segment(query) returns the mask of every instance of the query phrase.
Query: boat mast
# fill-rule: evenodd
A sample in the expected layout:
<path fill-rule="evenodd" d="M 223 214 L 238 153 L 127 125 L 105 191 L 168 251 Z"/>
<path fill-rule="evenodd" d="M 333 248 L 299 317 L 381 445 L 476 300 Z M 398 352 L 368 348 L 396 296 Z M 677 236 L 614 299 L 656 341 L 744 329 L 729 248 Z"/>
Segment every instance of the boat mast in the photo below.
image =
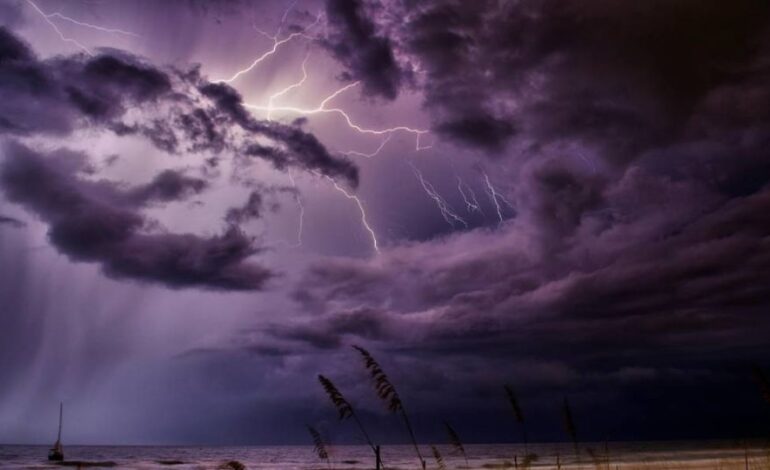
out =
<path fill-rule="evenodd" d="M 57 439 L 57 444 L 59 444 L 61 440 L 62 423 L 63 415 L 63 404 L 64 403 L 60 402 L 60 410 L 59 425 Z"/>

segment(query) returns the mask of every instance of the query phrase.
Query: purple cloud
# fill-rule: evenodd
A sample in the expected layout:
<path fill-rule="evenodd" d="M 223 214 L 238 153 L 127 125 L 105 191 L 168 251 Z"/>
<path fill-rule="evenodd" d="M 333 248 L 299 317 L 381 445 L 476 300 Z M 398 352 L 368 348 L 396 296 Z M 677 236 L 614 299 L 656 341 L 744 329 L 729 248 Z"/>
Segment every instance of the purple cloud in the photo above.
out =
<path fill-rule="evenodd" d="M 99 263 L 107 276 L 159 283 L 172 288 L 196 287 L 219 290 L 260 290 L 272 276 L 269 270 L 248 260 L 260 251 L 251 239 L 233 224 L 220 235 L 203 238 L 197 235 L 153 232 L 149 221 L 140 211 L 141 206 L 155 200 L 166 201 L 180 198 L 191 186 L 193 191 L 202 188 L 200 180 L 185 179 L 171 172 L 163 172 L 147 185 L 127 188 L 105 180 L 91 181 L 82 177 L 85 161 L 85 155 L 64 151 L 44 155 L 19 144 L 7 143 L 4 150 L 5 158 L 0 169 L 0 182 L 7 198 L 36 214 L 49 225 L 49 238 L 52 244 L 74 261 Z"/>
<path fill-rule="evenodd" d="M 187 152 L 220 152 L 225 149 L 231 152 L 267 159 L 280 169 L 295 167 L 342 179 L 355 188 L 358 183 L 357 167 L 345 157 L 332 155 L 314 136 L 295 126 L 254 119 L 245 109 L 240 94 L 227 84 L 207 82 L 195 67 L 184 72 L 161 70 L 130 54 L 115 50 L 105 50 L 93 57 L 80 55 L 38 60 L 26 44 L 4 28 L 0 28 L 0 97 L 7 103 L 0 112 L 0 132 L 21 136 L 39 133 L 61 135 L 71 133 L 75 128 L 93 126 L 109 129 L 119 135 L 142 135 L 161 150 L 172 153 Z M 259 138 L 270 143 L 271 153 L 249 152 Z M 126 113 L 130 107 L 134 112 L 141 111 L 138 118 L 129 118 Z"/>

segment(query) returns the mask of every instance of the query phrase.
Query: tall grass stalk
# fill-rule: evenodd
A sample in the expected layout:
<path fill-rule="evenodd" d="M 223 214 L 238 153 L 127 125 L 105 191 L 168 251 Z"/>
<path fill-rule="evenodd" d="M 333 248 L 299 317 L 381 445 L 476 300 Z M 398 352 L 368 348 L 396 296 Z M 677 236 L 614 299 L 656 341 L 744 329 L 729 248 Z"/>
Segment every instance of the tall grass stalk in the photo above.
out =
<path fill-rule="evenodd" d="M 338 412 L 340 420 L 345 420 L 349 418 L 353 419 L 365 440 L 377 457 L 378 454 L 377 449 L 352 406 L 333 383 L 332 381 L 324 376 L 319 374 L 318 379 L 320 383 L 334 405 Z"/>
<path fill-rule="evenodd" d="M 363 359 L 365 367 L 369 372 L 373 382 L 375 390 L 379 398 L 384 401 L 389 411 L 393 413 L 400 413 L 406 427 L 422 468 L 426 469 L 426 463 L 419 449 L 412 426 L 402 402 L 395 388 L 379 364 L 367 350 L 359 346 L 354 345 L 353 348 L 360 353 Z"/>
<path fill-rule="evenodd" d="M 457 433 L 448 422 L 445 421 L 444 423 L 447 433 L 449 442 L 456 452 L 462 455 L 466 463 L 466 466 L 468 466 L 468 459 L 463 445 Z"/>
<path fill-rule="evenodd" d="M 442 456 L 436 446 L 431 445 L 431 449 L 435 460 L 439 470 L 447 470 L 447 468 L 444 461 Z"/>
<path fill-rule="evenodd" d="M 522 433 L 522 438 L 525 448 L 525 455 L 529 455 L 528 448 L 528 438 L 524 416 L 522 411 L 516 394 L 512 386 L 507 384 L 503 386 L 514 415 L 515 420 L 520 424 Z"/>
<path fill-rule="evenodd" d="M 314 445 L 314 451 L 319 458 L 323 460 L 326 460 L 328 469 L 331 469 L 329 454 L 325 443 L 322 438 L 321 434 L 312 426 L 308 425 L 307 428 L 312 437 Z"/>
<path fill-rule="evenodd" d="M 564 399 L 562 412 L 563 416 L 563 421 L 565 430 L 572 442 L 574 446 L 575 454 L 576 458 L 576 462 L 579 466 L 579 449 L 578 444 L 577 431 L 568 399 L 565 397 Z"/>

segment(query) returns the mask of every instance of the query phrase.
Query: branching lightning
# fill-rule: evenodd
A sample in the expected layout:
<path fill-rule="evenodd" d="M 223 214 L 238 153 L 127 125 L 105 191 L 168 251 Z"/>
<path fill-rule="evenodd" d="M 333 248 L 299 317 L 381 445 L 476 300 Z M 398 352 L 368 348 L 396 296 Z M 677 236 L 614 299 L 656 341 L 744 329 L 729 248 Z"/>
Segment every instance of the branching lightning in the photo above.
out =
<path fill-rule="evenodd" d="M 367 128 L 355 123 L 346 111 L 338 107 L 327 107 L 331 101 L 348 90 L 359 85 L 357 81 L 344 86 L 325 97 L 316 108 L 308 108 L 296 106 L 278 106 L 274 103 L 281 97 L 305 84 L 308 79 L 307 63 L 309 58 L 307 53 L 301 65 L 302 77 L 297 81 L 290 84 L 268 97 L 266 106 L 249 103 L 244 103 L 245 107 L 252 110 L 266 112 L 266 120 L 272 120 L 275 112 L 292 113 L 307 116 L 319 114 L 336 114 L 343 118 L 348 127 L 361 134 L 385 136 L 373 153 L 349 151 L 345 154 L 370 158 L 380 153 L 395 132 L 403 132 L 410 133 L 416 136 L 415 151 L 423 150 L 431 147 L 431 145 L 421 145 L 421 137 L 429 131 L 405 126 L 396 126 L 384 129 L 377 129 Z M 269 57 L 277 53 L 280 47 L 293 39 L 301 36 L 309 38 L 306 32 L 321 21 L 322 15 L 318 15 L 313 23 L 302 31 L 293 33 L 281 39 L 281 31 L 288 15 L 296 3 L 295 0 L 284 13 L 279 27 L 274 35 L 270 35 L 256 28 L 259 33 L 265 36 L 273 42 L 272 47 L 254 60 L 251 64 L 235 73 L 232 77 L 215 81 L 230 83 L 252 70 Z M 360 211 L 362 224 L 371 237 L 374 250 L 379 253 L 379 245 L 376 234 L 369 223 L 364 205 L 358 196 L 347 191 L 333 180 L 329 178 L 336 190 L 355 202 Z M 302 219 L 305 207 L 301 207 L 300 218 L 300 234 L 297 239 L 301 242 Z M 296 202 L 301 206 L 301 199 Z"/>
<path fill-rule="evenodd" d="M 308 78 L 307 68 L 308 54 L 301 64 L 302 76 L 298 81 L 292 83 L 270 96 L 266 105 L 257 105 L 249 103 L 244 103 L 245 107 L 253 110 L 266 112 L 266 119 L 271 120 L 275 111 L 293 113 L 306 116 L 318 114 L 336 114 L 342 116 L 349 127 L 358 133 L 372 135 L 385 136 L 375 151 L 371 153 L 352 151 L 344 152 L 348 155 L 371 158 L 379 154 L 395 133 L 401 131 L 416 135 L 415 151 L 427 149 L 432 146 L 422 146 L 420 139 L 423 134 L 428 134 L 427 130 L 417 129 L 405 126 L 397 126 L 385 129 L 372 129 L 363 127 L 355 123 L 345 110 L 338 107 L 326 107 L 331 101 L 348 90 L 359 85 L 358 81 L 346 85 L 335 91 L 322 100 L 316 108 L 305 108 L 290 106 L 275 106 L 276 99 L 305 84 Z M 346 198 L 354 200 L 360 211 L 362 225 L 369 233 L 372 240 L 373 247 L 376 252 L 380 251 L 376 233 L 368 222 L 366 211 L 362 201 L 355 195 L 347 191 L 330 178 L 329 178 L 336 190 L 343 194 Z M 274 43 L 275 47 L 269 53 L 275 53 L 279 44 L 277 32 Z M 456 219 L 467 227 L 467 223 L 450 210 Z M 266 56 L 264 55 L 252 64 L 252 68 Z M 238 73 L 233 78 L 237 78 Z M 243 69 L 247 71 L 251 69 Z"/>
<path fill-rule="evenodd" d="M 327 177 L 332 183 L 336 190 L 342 193 L 347 198 L 355 201 L 360 211 L 362 224 L 369 233 L 372 240 L 374 250 L 379 253 L 379 246 L 376 234 L 370 225 L 367 219 L 367 215 L 364 207 L 360 199 L 356 195 L 352 194 L 347 191 L 331 178 L 327 176 Z"/>
<path fill-rule="evenodd" d="M 379 154 L 388 142 L 392 137 L 392 134 L 388 134 L 381 142 L 377 148 L 371 153 L 365 153 L 352 150 L 344 152 L 345 155 L 362 157 L 366 158 L 370 158 L 374 157 Z"/>
<path fill-rule="evenodd" d="M 128 36 L 135 37 L 140 37 L 140 36 L 132 32 L 127 31 L 119 29 L 102 27 L 102 26 L 92 24 L 83 22 L 64 15 L 60 13 L 56 12 L 51 14 L 45 15 L 49 18 L 58 18 L 65 21 L 84 27 L 96 30 L 102 32 L 110 34 L 115 34 Z"/>
<path fill-rule="evenodd" d="M 308 60 L 310 56 L 309 52 L 307 53 L 301 65 L 302 74 L 302 78 L 298 81 L 287 86 L 286 87 L 270 96 L 268 100 L 267 120 L 271 120 L 271 116 L 273 108 L 273 103 L 275 99 L 286 94 L 287 93 L 292 90 L 298 88 L 304 84 L 308 77 L 306 66 Z"/>
<path fill-rule="evenodd" d="M 65 36 L 55 23 L 51 19 L 50 15 L 47 14 L 41 9 L 31 0 L 25 0 L 52 28 L 58 35 L 62 41 L 67 42 L 73 44 L 79 48 L 87 54 L 93 57 L 93 53 L 85 46 L 76 40 L 72 38 Z"/>
<path fill-rule="evenodd" d="M 343 93 L 352 88 L 357 86 L 361 83 L 357 81 L 346 85 L 335 91 L 328 96 L 315 108 L 305 108 L 290 106 L 275 106 L 271 103 L 266 106 L 244 103 L 244 106 L 250 109 L 261 111 L 265 111 L 271 113 L 275 111 L 300 114 L 305 116 L 319 114 L 337 114 L 341 116 L 350 128 L 361 134 L 380 135 L 386 135 L 401 131 L 417 135 L 416 150 L 421 150 L 430 147 L 421 147 L 419 137 L 430 132 L 426 130 L 413 128 L 404 125 L 383 129 L 376 129 L 366 128 L 354 123 L 351 117 L 342 109 L 338 107 L 327 108 L 328 103 Z"/>
<path fill-rule="evenodd" d="M 463 199 L 466 205 L 466 210 L 469 212 L 481 212 L 483 215 L 483 211 L 473 189 L 458 176 L 457 177 L 458 184 L 457 188 Z"/>
<path fill-rule="evenodd" d="M 258 105 L 244 102 L 245 107 L 254 110 L 266 112 L 266 119 L 271 121 L 273 112 L 295 113 L 305 116 L 319 114 L 339 114 L 350 128 L 362 134 L 379 135 L 390 135 L 398 131 L 410 133 L 416 135 L 415 151 L 429 149 L 433 145 L 421 145 L 421 137 L 429 132 L 428 130 L 413 128 L 406 126 L 399 126 L 383 129 L 376 129 L 366 128 L 354 123 L 351 117 L 342 109 L 338 107 L 330 108 L 326 107 L 329 102 L 346 91 L 359 85 L 358 81 L 349 84 L 335 91 L 328 96 L 315 108 L 305 108 L 293 106 L 275 106 L 275 100 L 292 90 L 300 87 L 307 81 L 308 75 L 306 66 L 309 57 L 307 54 L 302 63 L 302 78 L 269 97 L 267 105 Z M 272 47 L 254 60 L 251 64 L 227 79 L 213 80 L 217 82 L 223 82 L 230 83 L 252 70 L 269 57 L 275 54 L 282 45 L 298 37 L 313 38 L 307 34 L 310 29 L 318 25 L 323 17 L 322 12 L 317 15 L 315 21 L 301 31 L 295 32 L 281 38 L 282 30 L 289 14 L 298 2 L 294 0 L 285 11 L 275 34 L 271 35 L 255 27 L 258 32 L 274 42 Z M 382 141 L 380 146 L 372 155 L 352 151 L 348 154 L 363 156 L 373 156 L 383 149 L 389 138 Z"/>
<path fill-rule="evenodd" d="M 308 52 L 301 64 L 301 78 L 279 90 L 268 97 L 266 105 L 244 104 L 249 109 L 266 113 L 266 119 L 271 121 L 276 112 L 306 116 L 332 114 L 340 116 L 347 126 L 356 133 L 381 137 L 378 146 L 370 153 L 351 150 L 343 153 L 347 155 L 368 158 L 378 156 L 397 131 L 415 135 L 415 152 L 431 148 L 433 143 L 425 145 L 422 141 L 428 130 L 401 125 L 385 128 L 369 128 L 355 122 L 345 109 L 329 104 L 344 93 L 360 85 L 358 81 L 343 86 L 322 99 L 316 107 L 276 105 L 278 101 L 292 91 L 304 86 L 308 80 L 307 65 L 310 56 Z M 256 31 L 272 42 L 271 46 L 243 68 L 229 77 L 212 81 L 217 82 L 232 83 L 253 70 L 280 51 L 284 45 L 298 38 L 315 39 L 308 33 L 322 22 L 323 14 L 318 14 L 313 22 L 299 31 L 283 31 L 288 16 L 296 4 L 294 0 L 284 13 L 277 31 L 272 35 L 254 27 Z M 90 49 L 75 39 L 65 35 L 56 23 L 61 21 L 108 34 L 139 37 L 136 33 L 115 28 L 110 28 L 81 21 L 58 12 L 46 13 L 32 0 L 24 0 L 53 29 L 62 41 L 72 44 L 90 56 L 94 55 Z M 467 228 L 468 224 L 440 194 L 415 166 L 410 164 L 425 193 L 434 201 L 445 221 L 454 228 L 458 224 Z M 376 233 L 370 224 L 364 203 L 357 195 L 347 190 L 331 178 L 327 177 L 337 191 L 357 204 L 361 217 L 361 223 L 370 236 L 374 251 L 380 253 L 379 244 Z M 458 189 L 469 213 L 483 211 L 472 188 L 458 177 Z M 303 238 L 305 208 L 293 176 L 288 174 L 294 188 L 294 198 L 300 211 L 297 227 L 296 247 L 302 246 Z M 503 210 L 501 204 L 512 205 L 494 188 L 485 172 L 487 191 L 494 204 L 501 224 L 503 220 Z"/>
<path fill-rule="evenodd" d="M 426 131 L 422 133 L 418 133 L 416 136 L 416 146 L 415 151 L 419 151 L 429 149 L 433 147 L 433 144 L 428 145 L 424 146 L 421 145 L 421 139 L 422 135 L 427 133 L 427 131 Z"/>
<path fill-rule="evenodd" d="M 289 178 L 295 191 L 294 192 L 294 197 L 299 209 L 299 215 L 297 231 L 297 242 L 292 246 L 297 247 L 302 246 L 303 240 L 304 221 L 305 209 L 301 196 L 298 190 L 296 182 L 293 176 L 290 172 L 289 174 Z"/>
<path fill-rule="evenodd" d="M 485 183 L 487 188 L 486 191 L 488 195 L 496 210 L 497 216 L 498 214 L 499 224 L 502 224 L 504 220 L 503 210 L 502 209 L 501 202 L 506 205 L 512 210 L 514 210 L 513 205 L 501 194 L 496 189 L 492 184 L 488 175 L 486 172 L 483 172 Z"/>
<path fill-rule="evenodd" d="M 288 16 L 290 13 L 294 8 L 298 2 L 298 0 L 293 0 L 291 4 L 289 6 L 284 12 L 282 16 L 281 21 L 278 28 L 275 36 L 281 35 L 280 34 L 280 33 L 287 20 Z"/>
<path fill-rule="evenodd" d="M 411 166 L 415 175 L 418 179 L 427 195 L 435 202 L 442 216 L 447 223 L 454 228 L 455 226 L 455 222 L 462 224 L 465 228 L 469 228 L 467 222 L 455 212 L 451 205 L 438 193 L 431 183 L 427 181 L 419 170 L 415 166 L 410 163 Z"/>
<path fill-rule="evenodd" d="M 223 79 L 211 80 L 214 82 L 221 82 L 230 83 L 234 81 L 244 74 L 252 70 L 256 67 L 263 61 L 277 52 L 278 48 L 282 45 L 303 34 L 299 32 L 295 32 L 285 38 L 274 42 L 272 48 L 264 53 L 252 62 L 249 66 L 244 69 L 237 71 L 233 76 L 228 79 Z"/>
<path fill-rule="evenodd" d="M 271 36 L 263 31 L 256 29 L 260 33 L 273 41 L 272 47 L 258 57 L 247 67 L 238 71 L 228 79 L 223 79 L 211 80 L 214 82 L 218 82 L 231 83 L 243 75 L 249 72 L 255 68 L 261 63 L 276 53 L 280 47 L 298 37 L 312 38 L 306 34 L 306 31 L 315 26 L 320 22 L 322 16 L 319 14 L 314 22 L 301 31 L 294 32 L 281 39 L 280 36 L 281 28 L 279 27 L 278 32 L 274 35 Z M 284 15 L 288 14 L 289 9 Z"/>

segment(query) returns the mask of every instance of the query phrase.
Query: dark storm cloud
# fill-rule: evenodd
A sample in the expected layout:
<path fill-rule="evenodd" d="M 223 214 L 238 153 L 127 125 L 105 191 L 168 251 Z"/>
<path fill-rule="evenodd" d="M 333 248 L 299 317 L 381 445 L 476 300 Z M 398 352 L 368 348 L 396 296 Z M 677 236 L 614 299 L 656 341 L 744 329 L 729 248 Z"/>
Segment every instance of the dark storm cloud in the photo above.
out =
<path fill-rule="evenodd" d="M 311 266 L 307 271 L 305 281 L 298 285 L 292 293 L 293 299 L 302 305 L 305 309 L 313 311 L 325 311 L 339 301 L 347 302 L 357 299 L 367 303 L 384 302 L 381 286 L 392 282 L 391 273 L 381 267 L 367 265 L 354 261 L 342 259 L 328 259 L 324 263 Z"/>
<path fill-rule="evenodd" d="M 144 185 L 135 187 L 130 193 L 129 198 L 137 203 L 168 202 L 183 200 L 195 195 L 199 194 L 208 187 L 208 183 L 203 179 L 186 176 L 181 172 L 173 170 L 165 170 L 155 176 L 152 181 Z"/>
<path fill-rule="evenodd" d="M 225 219 L 229 224 L 239 225 L 249 220 L 259 218 L 261 215 L 264 208 L 264 202 L 262 194 L 257 191 L 252 191 L 245 203 L 241 206 L 228 209 Z"/>
<path fill-rule="evenodd" d="M 698 367 L 718 373 L 725 362 L 739 363 L 767 357 L 766 350 L 770 324 L 763 312 L 770 308 L 767 246 L 770 191 L 767 187 L 749 196 L 727 198 L 694 181 L 675 181 L 634 167 L 617 183 L 588 184 L 600 198 L 563 175 L 545 177 L 550 181 L 541 191 L 552 196 L 547 211 L 537 202 L 531 211 L 533 218 L 517 221 L 503 233 L 474 232 L 439 241 L 394 248 L 384 252 L 375 262 L 353 261 L 341 264 L 333 260 L 319 264 L 303 278 L 296 296 L 305 309 L 312 308 L 319 314 L 273 337 L 305 342 L 308 346 L 330 348 L 366 340 L 399 357 L 418 359 L 438 356 L 447 363 L 449 377 L 462 376 L 471 359 L 495 361 L 507 358 L 512 362 L 498 372 L 503 376 L 521 359 L 558 364 L 567 371 L 569 387 L 580 389 L 601 374 L 609 381 L 620 380 L 624 367 L 643 367 L 658 370 L 674 367 Z M 378 329 L 345 329 L 336 324 L 338 314 L 354 308 L 363 309 L 387 327 L 387 335 L 375 334 Z M 487 369 L 481 369 L 474 380 L 482 384 L 489 380 Z M 553 230 L 561 234 L 557 242 L 541 234 Z M 559 221 L 541 224 L 545 213 Z M 530 380 L 522 378 L 518 380 L 530 387 Z"/>
<path fill-rule="evenodd" d="M 159 283 L 172 288 L 195 287 L 224 290 L 256 290 L 262 288 L 271 275 L 268 270 L 250 261 L 250 257 L 259 252 L 252 239 L 232 224 L 220 235 L 209 237 L 153 231 L 151 222 L 138 210 L 141 205 L 155 201 L 167 201 L 182 198 L 190 191 L 194 192 L 202 188 L 202 181 L 183 177 L 167 170 L 146 185 L 129 188 L 104 180 L 89 180 L 83 177 L 86 160 L 82 154 L 65 151 L 44 155 L 16 143 L 8 143 L 4 149 L 4 158 L 0 172 L 0 182 L 7 198 L 36 214 L 49 225 L 49 239 L 56 248 L 74 261 L 98 263 L 107 276 Z"/>
<path fill-rule="evenodd" d="M 465 109 L 456 118 L 439 123 L 435 126 L 435 130 L 442 135 L 489 151 L 498 152 L 502 150 L 506 141 L 515 134 L 515 130 L 513 124 L 480 110 Z"/>
<path fill-rule="evenodd" d="M 125 109 L 117 108 L 116 104 L 125 100 L 129 103 L 141 103 L 154 100 L 171 91 L 171 83 L 166 74 L 149 66 L 137 63 L 133 57 L 125 55 L 121 57 L 117 56 L 102 55 L 89 60 L 81 69 L 75 72 L 77 79 L 64 89 L 73 103 L 84 115 L 98 119 L 124 113 Z M 73 66 L 77 69 L 79 64 L 65 64 L 61 68 Z M 112 54 L 119 54 L 116 50 Z"/>
<path fill-rule="evenodd" d="M 24 227 L 26 224 L 22 221 L 13 217 L 7 216 L 0 213 L 0 225 L 7 225 L 12 227 L 19 228 Z"/>
<path fill-rule="evenodd" d="M 293 293 L 301 308 L 314 314 L 273 338 L 327 351 L 363 342 L 400 362 L 404 386 L 415 396 L 434 385 L 443 390 L 471 382 L 480 390 L 491 390 L 511 376 L 523 387 L 555 402 L 567 391 L 581 397 L 583 407 L 601 412 L 599 403 L 613 401 L 616 409 L 633 409 L 643 430 L 645 415 L 676 426 L 675 419 L 631 403 L 637 393 L 656 403 L 654 386 L 676 389 L 669 399 L 694 423 L 704 407 L 686 398 L 708 386 L 715 394 L 751 388 L 745 363 L 768 361 L 768 247 L 770 198 L 770 42 L 767 3 L 746 1 L 730 4 L 681 1 L 628 6 L 601 2 L 491 2 L 482 6 L 453 2 L 416 3 L 393 40 L 423 74 L 421 84 L 438 133 L 504 157 L 496 161 L 500 180 L 507 177 L 517 216 L 493 231 L 477 230 L 443 239 L 388 247 L 373 261 L 322 260 L 308 271 Z M 353 309 L 370 309 L 386 320 L 389 335 L 329 334 L 334 315 Z M 739 430 L 746 420 L 720 416 Z M 483 397 L 468 398 L 467 407 L 475 409 Z M 751 417 L 754 410 L 748 405 L 736 412 Z M 521 363 L 538 364 L 536 373 L 521 367 Z M 652 384 L 640 386 L 639 370 Z"/>
<path fill-rule="evenodd" d="M 265 320 L 222 345 L 189 351 L 201 364 L 195 379 L 207 384 L 215 406 L 189 405 L 182 415 L 198 417 L 234 395 L 232 419 L 196 429 L 252 429 L 264 417 L 243 416 L 241 403 L 255 404 L 254 393 L 267 395 L 265 409 L 281 410 L 281 422 L 307 422 L 308 414 L 290 411 L 309 403 L 334 416 L 314 378 L 327 372 L 355 402 L 372 395 L 351 343 L 370 347 L 411 405 L 420 442 L 443 438 L 428 426 L 450 415 L 479 442 L 507 440 L 510 426 L 501 384 L 510 380 L 521 392 L 533 437 L 563 440 L 556 411 L 566 393 L 574 403 L 584 439 L 744 436 L 747 429 L 765 430 L 746 362 L 770 363 L 769 285 L 770 267 L 770 54 L 767 27 L 770 4 L 763 0 L 612 2 L 602 0 L 345 2 L 327 1 L 332 31 L 325 46 L 371 96 L 393 98 L 405 84 L 419 87 L 437 135 L 499 157 L 487 168 L 516 208 L 516 216 L 500 224 L 421 242 L 386 241 L 372 259 L 317 259 L 291 291 L 297 310 Z M 84 126 L 104 127 L 116 133 L 140 135 L 167 152 L 215 154 L 228 150 L 241 155 L 236 164 L 259 158 L 281 169 L 294 166 L 357 182 L 355 166 L 329 153 L 299 122 L 289 126 L 252 119 L 239 93 L 224 83 L 210 84 L 197 70 L 160 70 L 134 57 L 108 50 L 93 59 L 83 56 L 39 60 L 13 35 L 0 36 L 0 130 L 10 135 L 65 134 Z M 182 200 L 206 189 L 205 182 L 176 171 L 141 185 L 116 184 L 89 173 L 81 155 L 59 151 L 47 156 L 12 144 L 0 171 L 4 193 L 48 224 L 53 245 L 72 259 L 98 263 L 108 275 L 181 287 L 257 290 L 271 274 L 248 260 L 258 247 L 236 227 L 270 209 L 269 192 L 261 186 L 223 216 L 229 225 L 222 235 L 209 237 L 161 232 L 142 212 L 147 206 Z M 0 289 L 22 290 L 21 277 L 12 276 Z M 102 56 L 113 59 L 85 71 Z"/>
<path fill-rule="evenodd" d="M 239 93 L 224 83 L 209 83 L 195 67 L 187 70 L 161 70 L 139 58 L 121 51 L 105 49 L 95 56 L 77 55 L 40 60 L 23 41 L 4 28 L 0 28 L 0 98 L 5 103 L 0 112 L 0 133 L 23 137 L 36 135 L 63 136 L 82 128 L 107 129 L 118 135 L 142 135 L 161 150 L 174 154 L 205 152 L 215 156 L 224 150 L 234 153 L 240 162 L 256 157 L 271 162 L 277 169 L 300 168 L 342 179 L 354 188 L 358 182 L 357 168 L 347 159 L 330 154 L 317 138 L 298 127 L 257 120 L 246 111 Z M 125 189 L 118 184 L 101 180 L 91 181 L 78 177 L 85 169 L 82 157 L 70 155 L 58 165 L 26 148 L 9 144 L 3 172 L 3 188 L 9 199 L 38 214 L 50 226 L 49 235 L 54 246 L 74 260 L 100 263 L 107 275 L 162 283 L 172 287 L 199 287 L 233 290 L 260 289 L 271 274 L 263 268 L 246 260 L 259 251 L 237 225 L 260 215 L 261 195 L 255 189 L 247 206 L 232 209 L 225 217 L 230 226 L 222 235 L 206 238 L 188 234 L 151 233 L 148 220 L 140 213 L 142 206 L 180 201 L 201 193 L 209 186 L 206 180 L 172 170 L 163 171 L 148 183 Z M 46 188 L 33 195 L 24 188 Z M 29 155 L 26 163 L 19 155 Z"/>
<path fill-rule="evenodd" d="M 0 28 L 0 98 L 5 102 L 0 114 L 0 132 L 20 136 L 35 134 L 67 134 L 81 127 L 96 127 L 109 129 L 118 135 L 142 135 L 161 150 L 172 153 L 230 151 L 236 154 L 263 157 L 281 169 L 294 167 L 315 171 L 334 178 L 344 178 L 352 187 L 357 185 L 358 175 L 356 166 L 344 157 L 332 155 L 315 137 L 299 128 L 255 119 L 245 110 L 240 94 L 228 85 L 208 83 L 196 69 L 163 71 L 123 51 L 105 49 L 93 57 L 81 55 L 38 60 L 26 44 L 4 28 Z M 273 149 L 271 153 L 249 152 L 259 137 L 262 147 Z"/>
<path fill-rule="evenodd" d="M 345 344 L 344 339 L 349 338 L 359 338 L 383 341 L 391 338 L 391 319 L 384 313 L 375 309 L 367 308 L 360 308 L 337 312 L 304 324 L 275 324 L 263 330 L 266 336 L 275 340 L 285 340 L 307 344 L 315 348 L 324 349 L 335 349 Z"/>
<path fill-rule="evenodd" d="M 612 161 L 626 162 L 637 158 L 639 151 L 680 136 L 700 101 L 716 88 L 756 72 L 758 54 L 766 52 L 770 6 L 762 0 L 741 0 L 727 5 L 717 0 L 702 1 L 688 0 L 646 2 L 632 6 L 597 0 L 583 1 L 461 2 L 439 0 L 408 3 L 382 2 L 378 9 L 349 9 L 357 11 L 372 11 L 369 21 L 378 21 L 390 34 L 390 45 L 416 73 L 428 108 L 433 114 L 436 132 L 458 142 L 499 154 L 510 141 L 540 145 L 549 141 L 582 140 Z M 355 50 L 356 40 L 345 41 Z"/>
<path fill-rule="evenodd" d="M 527 158 L 499 170 L 511 180 L 518 216 L 494 234 L 477 231 L 436 242 L 392 248 L 374 262 L 328 260 L 311 269 L 294 294 L 303 307 L 325 315 L 362 305 L 381 311 L 393 321 L 402 336 L 385 347 L 491 357 L 522 355 L 563 362 L 587 375 L 601 367 L 624 367 L 637 361 L 658 366 L 673 359 L 655 351 L 691 351 L 703 357 L 743 344 L 747 350 L 734 356 L 757 354 L 770 326 L 758 313 L 768 308 L 765 246 L 770 177 L 767 148 L 770 141 L 768 3 L 749 0 L 732 3 L 683 1 L 628 6 L 603 2 L 416 2 L 402 12 L 403 22 L 389 24 L 397 53 L 406 55 L 421 75 L 421 85 L 438 132 L 466 144 L 502 154 L 512 141 L 521 144 Z M 583 149 L 611 163 L 611 171 L 583 170 L 563 158 Z"/>
<path fill-rule="evenodd" d="M 342 65 L 346 67 L 349 79 L 362 81 L 364 93 L 392 100 L 396 98 L 404 76 L 395 59 L 390 40 L 378 34 L 375 24 L 367 15 L 365 2 L 359 0 L 326 0 L 327 19 L 332 27 L 332 33 L 321 42 Z"/>

